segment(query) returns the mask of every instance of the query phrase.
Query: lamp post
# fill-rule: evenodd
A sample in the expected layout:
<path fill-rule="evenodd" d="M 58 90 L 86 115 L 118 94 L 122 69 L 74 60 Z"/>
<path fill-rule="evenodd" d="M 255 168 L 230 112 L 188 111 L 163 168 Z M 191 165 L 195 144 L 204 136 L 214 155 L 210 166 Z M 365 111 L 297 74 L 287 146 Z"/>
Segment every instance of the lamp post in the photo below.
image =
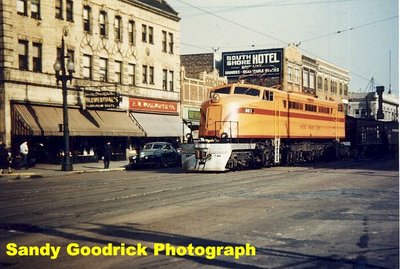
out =
<path fill-rule="evenodd" d="M 73 59 L 69 59 L 67 64 L 68 74 L 67 74 L 65 66 L 65 59 L 70 57 L 65 55 L 65 51 L 64 36 L 62 38 L 61 52 L 60 59 L 57 59 L 53 67 L 56 73 L 55 74 L 57 81 L 57 86 L 61 80 L 62 85 L 63 107 L 63 128 L 64 150 L 64 158 L 63 156 L 61 171 L 72 171 L 73 168 L 70 156 L 69 141 L 69 135 L 68 114 L 67 91 L 67 80 L 72 81 L 73 76 L 72 75 L 74 68 Z"/>

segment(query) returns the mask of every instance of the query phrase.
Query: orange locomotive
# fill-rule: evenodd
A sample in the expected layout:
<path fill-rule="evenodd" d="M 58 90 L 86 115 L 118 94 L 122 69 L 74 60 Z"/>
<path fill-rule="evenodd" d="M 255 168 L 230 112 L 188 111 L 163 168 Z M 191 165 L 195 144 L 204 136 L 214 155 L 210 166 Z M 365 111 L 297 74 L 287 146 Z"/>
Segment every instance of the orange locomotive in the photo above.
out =
<path fill-rule="evenodd" d="M 340 139 L 345 137 L 345 117 L 342 104 L 322 100 L 304 95 L 285 92 L 270 88 L 247 84 L 231 84 L 215 88 L 210 91 L 210 99 L 201 105 L 201 117 L 199 133 L 200 137 L 211 138 L 226 136 L 241 139 L 265 139 L 269 138 L 292 139 Z"/>
<path fill-rule="evenodd" d="M 345 117 L 342 104 L 322 100 L 304 95 L 285 92 L 272 88 L 242 83 L 219 86 L 210 90 L 210 99 L 204 102 L 201 107 L 201 115 L 199 133 L 201 140 L 193 145 L 193 152 L 183 156 L 182 160 L 184 169 L 188 171 L 214 171 L 237 170 L 245 168 L 258 167 L 281 163 L 293 163 L 324 158 L 336 154 L 335 142 L 345 137 Z"/>

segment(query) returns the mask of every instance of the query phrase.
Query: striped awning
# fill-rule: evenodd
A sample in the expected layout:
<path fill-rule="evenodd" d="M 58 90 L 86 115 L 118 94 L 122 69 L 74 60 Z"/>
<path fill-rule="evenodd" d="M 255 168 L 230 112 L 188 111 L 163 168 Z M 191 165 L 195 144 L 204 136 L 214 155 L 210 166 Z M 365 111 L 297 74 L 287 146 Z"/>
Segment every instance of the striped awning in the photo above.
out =
<path fill-rule="evenodd" d="M 145 132 L 147 137 L 182 137 L 184 134 L 184 127 L 186 131 L 187 129 L 186 125 L 184 125 L 182 120 L 179 116 L 173 115 L 166 115 L 154 114 L 140 113 L 132 112 L 131 114 L 140 125 Z"/>
<path fill-rule="evenodd" d="M 146 136 L 140 128 L 130 117 L 129 113 L 122 111 L 83 110 L 76 108 L 68 108 L 69 128 L 70 136 Z M 13 134 L 20 135 L 33 135 L 38 136 L 42 135 L 51 136 L 62 136 L 64 132 L 60 132 L 60 126 L 63 122 L 63 111 L 61 107 L 26 104 L 13 104 Z"/>

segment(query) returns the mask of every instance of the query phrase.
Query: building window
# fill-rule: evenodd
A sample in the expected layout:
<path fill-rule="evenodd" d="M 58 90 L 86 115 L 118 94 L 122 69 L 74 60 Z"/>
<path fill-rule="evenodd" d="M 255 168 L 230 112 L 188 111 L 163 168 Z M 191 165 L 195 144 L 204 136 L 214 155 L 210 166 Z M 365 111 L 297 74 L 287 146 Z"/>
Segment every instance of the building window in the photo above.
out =
<path fill-rule="evenodd" d="M 21 15 L 27 15 L 27 0 L 17 0 L 17 13 Z"/>
<path fill-rule="evenodd" d="M 128 73 L 129 81 L 129 85 L 136 85 L 136 68 L 135 64 L 128 64 L 128 71 L 127 69 Z"/>
<path fill-rule="evenodd" d="M 337 83 L 336 82 L 332 80 L 331 83 L 331 93 L 337 93 Z"/>
<path fill-rule="evenodd" d="M 153 86 L 154 82 L 154 67 L 150 66 L 149 69 L 149 84 L 152 84 Z"/>
<path fill-rule="evenodd" d="M 84 31 L 89 32 L 91 32 L 91 8 L 88 6 L 84 6 L 83 11 L 83 21 Z"/>
<path fill-rule="evenodd" d="M 40 1 L 38 0 L 31 0 L 31 17 L 37 19 L 41 18 L 40 17 Z"/>
<path fill-rule="evenodd" d="M 147 65 L 143 65 L 142 68 L 142 82 L 143 84 L 147 84 L 148 83 L 147 80 L 147 67 L 148 69 Z"/>
<path fill-rule="evenodd" d="M 189 110 L 188 113 L 188 119 L 191 120 L 199 121 L 200 119 L 200 115 L 201 115 L 200 111 L 196 110 Z"/>
<path fill-rule="evenodd" d="M 88 79 L 92 79 L 92 57 L 93 56 L 84 54 L 83 57 L 83 78 Z"/>
<path fill-rule="evenodd" d="M 163 69 L 163 73 L 162 88 L 163 90 L 167 90 L 167 79 L 168 71 L 165 69 Z"/>
<path fill-rule="evenodd" d="M 19 54 L 19 69 L 22 70 L 28 70 L 28 41 L 24 40 L 19 40 L 19 48 L 18 46 Z"/>
<path fill-rule="evenodd" d="M 167 33 L 166 31 L 162 31 L 162 52 L 167 52 Z"/>
<path fill-rule="evenodd" d="M 348 86 L 346 83 L 344 86 L 344 95 L 347 96 L 348 94 Z"/>
<path fill-rule="evenodd" d="M 295 70 L 295 82 L 296 84 L 300 84 L 300 71 L 297 67 Z"/>
<path fill-rule="evenodd" d="M 107 15 L 106 11 L 100 11 L 99 16 L 99 31 L 101 36 L 107 36 L 107 30 L 106 25 L 107 19 Z"/>
<path fill-rule="evenodd" d="M 315 89 L 315 75 L 314 71 L 310 71 L 309 76 L 309 85 L 310 89 Z"/>
<path fill-rule="evenodd" d="M 115 19 L 114 23 L 115 33 L 115 40 L 120 41 L 122 40 L 122 36 L 121 23 L 121 18 L 120 16 L 116 16 Z"/>
<path fill-rule="evenodd" d="M 317 84 L 318 90 L 322 90 L 323 87 L 322 82 L 322 77 L 318 76 L 318 80 Z"/>
<path fill-rule="evenodd" d="M 171 33 L 169 33 L 169 53 L 173 54 L 174 52 L 173 47 L 174 43 L 173 38 L 173 34 Z"/>
<path fill-rule="evenodd" d="M 288 66 L 288 74 L 287 72 L 288 76 L 288 82 L 292 82 L 293 78 L 292 77 L 292 71 L 293 73 L 292 67 Z"/>
<path fill-rule="evenodd" d="M 108 60 L 105 58 L 100 58 L 99 61 L 99 71 L 100 81 L 108 81 Z"/>
<path fill-rule="evenodd" d="M 142 25 L 142 42 L 147 42 L 147 26 L 143 24 Z"/>
<path fill-rule="evenodd" d="M 67 0 L 66 3 L 66 20 L 69 21 L 73 21 L 73 1 L 71 0 Z"/>
<path fill-rule="evenodd" d="M 38 43 L 33 43 L 32 50 L 32 55 L 33 71 L 36 72 L 42 72 L 42 44 Z"/>
<path fill-rule="evenodd" d="M 150 44 L 154 44 L 154 31 L 153 27 L 149 27 L 148 29 L 149 31 L 148 35 L 149 33 L 149 42 Z"/>
<path fill-rule="evenodd" d="M 122 62 L 120 61 L 115 61 L 114 71 L 115 73 L 115 82 L 121 84 L 122 82 Z"/>
<path fill-rule="evenodd" d="M 324 92 L 325 90 L 327 93 L 328 89 L 328 81 L 326 77 L 324 80 L 324 86 L 323 84 L 324 88 Z"/>
<path fill-rule="evenodd" d="M 63 15 L 62 17 L 63 11 L 62 0 L 56 0 L 55 3 L 55 17 L 59 19 L 63 19 Z"/>
<path fill-rule="evenodd" d="M 308 70 L 303 70 L 303 87 L 308 88 L 309 86 L 309 74 Z"/>
<path fill-rule="evenodd" d="M 131 44 L 135 44 L 135 22 L 133 21 L 129 21 L 128 26 L 128 33 L 129 43 Z"/>
<path fill-rule="evenodd" d="M 170 91 L 174 91 L 174 73 L 173 71 L 169 71 L 170 78 L 169 85 L 170 86 L 169 89 Z"/>
<path fill-rule="evenodd" d="M 341 82 L 339 85 L 339 94 L 342 95 L 343 93 L 343 86 Z"/>

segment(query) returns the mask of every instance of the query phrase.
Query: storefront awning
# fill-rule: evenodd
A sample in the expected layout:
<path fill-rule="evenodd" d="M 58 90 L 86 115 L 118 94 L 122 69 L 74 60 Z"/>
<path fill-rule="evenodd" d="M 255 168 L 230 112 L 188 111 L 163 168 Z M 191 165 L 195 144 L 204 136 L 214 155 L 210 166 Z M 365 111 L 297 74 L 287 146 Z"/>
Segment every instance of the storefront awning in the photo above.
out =
<path fill-rule="evenodd" d="M 139 113 L 131 112 L 132 116 L 134 117 L 144 130 L 147 137 L 181 137 L 183 134 L 183 128 L 184 126 L 182 121 L 179 116 L 169 115 L 149 114 L 143 113 Z"/>
<path fill-rule="evenodd" d="M 68 108 L 69 127 L 70 135 L 73 136 L 144 136 L 144 133 L 130 117 L 128 113 L 115 111 L 89 110 L 81 110 L 77 108 Z M 48 106 L 25 104 L 13 104 L 13 134 L 20 135 L 24 135 L 28 134 L 33 135 L 62 136 L 64 132 L 60 132 L 60 126 L 63 122 L 63 112 L 61 107 Z"/>

